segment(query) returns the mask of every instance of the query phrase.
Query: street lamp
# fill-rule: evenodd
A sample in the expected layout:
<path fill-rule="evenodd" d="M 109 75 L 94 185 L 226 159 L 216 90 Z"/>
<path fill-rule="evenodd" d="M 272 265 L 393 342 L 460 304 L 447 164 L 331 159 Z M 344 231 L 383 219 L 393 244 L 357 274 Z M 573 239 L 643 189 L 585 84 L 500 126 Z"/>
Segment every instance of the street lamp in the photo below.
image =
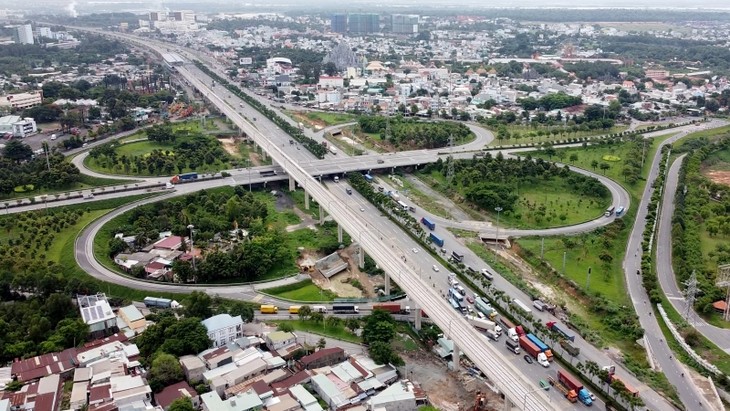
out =
<path fill-rule="evenodd" d="M 248 168 L 249 186 L 249 192 L 253 191 L 252 190 L 252 182 L 251 178 L 252 162 L 250 158 L 248 160 L 247 158 Z"/>
<path fill-rule="evenodd" d="M 196 267 L 195 264 L 194 244 L 193 239 L 194 229 L 194 225 L 190 223 L 187 227 L 190 231 L 190 241 L 191 247 L 192 263 L 192 267 L 195 272 Z"/>
<path fill-rule="evenodd" d="M 531 391 L 526 392 L 523 397 L 523 405 L 522 410 L 527 409 L 526 406 L 527 399 L 528 395 L 541 390 L 544 388 L 538 388 Z M 551 403 L 551 398 L 550 401 Z"/>
<path fill-rule="evenodd" d="M 496 210 L 498 214 L 497 221 L 497 226 L 495 242 L 497 244 L 499 244 L 499 237 L 498 239 L 499 233 L 500 215 L 500 214 L 503 209 L 503 208 L 498 206 L 498 207 L 495 208 L 495 212 Z"/>

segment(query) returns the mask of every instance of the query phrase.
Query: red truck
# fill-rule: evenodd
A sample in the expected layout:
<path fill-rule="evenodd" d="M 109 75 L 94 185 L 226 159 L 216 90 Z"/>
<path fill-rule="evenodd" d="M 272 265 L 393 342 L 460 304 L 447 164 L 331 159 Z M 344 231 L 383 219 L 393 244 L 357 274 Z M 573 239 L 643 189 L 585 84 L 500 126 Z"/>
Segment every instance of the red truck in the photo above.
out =
<path fill-rule="evenodd" d="M 410 313 L 410 307 L 407 306 L 403 307 L 398 303 L 393 303 L 389 304 L 373 304 L 373 310 L 380 309 L 388 312 L 392 314 L 406 314 Z"/>

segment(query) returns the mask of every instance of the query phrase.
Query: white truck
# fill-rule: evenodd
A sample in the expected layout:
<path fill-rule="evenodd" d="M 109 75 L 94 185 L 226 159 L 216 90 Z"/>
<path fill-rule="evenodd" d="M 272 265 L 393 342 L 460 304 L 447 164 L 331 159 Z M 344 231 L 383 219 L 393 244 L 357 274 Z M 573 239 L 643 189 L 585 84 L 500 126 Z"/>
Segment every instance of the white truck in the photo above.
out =
<path fill-rule="evenodd" d="M 502 330 L 500 326 L 493 322 L 485 319 L 481 319 L 473 316 L 468 315 L 464 318 L 473 326 L 479 329 L 492 331 L 497 334 L 501 336 Z"/>
<path fill-rule="evenodd" d="M 519 336 L 517 332 L 516 333 L 516 328 L 511 328 L 507 330 L 507 334 L 509 338 L 510 339 L 515 342 L 518 342 L 519 340 Z"/>
<path fill-rule="evenodd" d="M 323 313 L 327 313 L 327 307 L 325 306 L 318 305 L 314 305 L 310 307 L 312 312 Z"/>
<path fill-rule="evenodd" d="M 328 148 L 331 154 L 335 155 L 337 154 L 337 150 L 333 145 L 329 145 L 329 147 Z"/>
<path fill-rule="evenodd" d="M 333 180 L 334 180 L 335 183 L 339 183 L 339 177 L 337 176 L 335 176 Z"/>

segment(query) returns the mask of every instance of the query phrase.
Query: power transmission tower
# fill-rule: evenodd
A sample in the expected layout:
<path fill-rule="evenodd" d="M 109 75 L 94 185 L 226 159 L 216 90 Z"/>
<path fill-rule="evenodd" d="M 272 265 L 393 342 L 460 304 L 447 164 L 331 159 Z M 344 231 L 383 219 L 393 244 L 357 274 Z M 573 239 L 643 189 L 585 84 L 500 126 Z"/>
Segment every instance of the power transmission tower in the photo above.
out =
<path fill-rule="evenodd" d="M 693 324 L 694 322 L 694 309 L 693 309 L 697 293 L 700 291 L 697 287 L 697 280 L 696 273 L 697 272 L 693 271 L 689 279 L 683 283 L 686 287 L 684 292 L 686 304 L 684 315 L 685 319 L 688 323 Z"/>
<path fill-rule="evenodd" d="M 725 265 L 718 266 L 718 272 L 717 277 L 716 286 L 720 287 L 724 287 L 727 289 L 726 294 L 725 307 L 723 317 L 726 321 L 730 318 L 730 263 Z"/>
<path fill-rule="evenodd" d="M 452 156 L 448 156 L 446 162 L 447 167 L 446 176 L 447 180 L 449 184 L 452 184 L 454 177 L 454 160 Z"/>

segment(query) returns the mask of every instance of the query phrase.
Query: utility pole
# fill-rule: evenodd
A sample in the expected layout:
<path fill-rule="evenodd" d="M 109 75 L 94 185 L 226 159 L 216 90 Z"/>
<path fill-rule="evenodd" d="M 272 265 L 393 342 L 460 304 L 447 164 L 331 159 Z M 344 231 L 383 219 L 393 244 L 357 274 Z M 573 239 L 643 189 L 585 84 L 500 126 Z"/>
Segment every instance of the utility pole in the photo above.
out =
<path fill-rule="evenodd" d="M 49 158 L 50 152 L 49 148 L 48 143 L 45 139 L 42 143 L 43 149 L 45 154 L 47 166 L 47 168 L 49 172 L 51 171 L 50 166 Z"/>
<path fill-rule="evenodd" d="M 449 184 L 452 184 L 454 177 L 455 172 L 454 167 L 454 161 L 453 156 L 448 156 L 446 161 L 447 169 L 446 177 Z"/>
<path fill-rule="evenodd" d="M 589 288 L 590 280 L 590 278 L 592 267 L 589 267 L 588 270 L 587 275 L 586 286 L 586 290 L 590 289 Z"/>
<path fill-rule="evenodd" d="M 683 283 L 686 287 L 684 291 L 684 295 L 686 300 L 686 305 L 684 315 L 685 320 L 690 324 L 694 324 L 694 312 L 693 308 L 696 298 L 696 294 L 700 291 L 697 286 L 698 284 L 696 274 L 694 270 L 688 280 Z"/>
<path fill-rule="evenodd" d="M 563 263 L 562 272 L 564 276 L 566 273 L 566 261 L 567 253 L 568 252 L 564 251 L 563 259 Z"/>

